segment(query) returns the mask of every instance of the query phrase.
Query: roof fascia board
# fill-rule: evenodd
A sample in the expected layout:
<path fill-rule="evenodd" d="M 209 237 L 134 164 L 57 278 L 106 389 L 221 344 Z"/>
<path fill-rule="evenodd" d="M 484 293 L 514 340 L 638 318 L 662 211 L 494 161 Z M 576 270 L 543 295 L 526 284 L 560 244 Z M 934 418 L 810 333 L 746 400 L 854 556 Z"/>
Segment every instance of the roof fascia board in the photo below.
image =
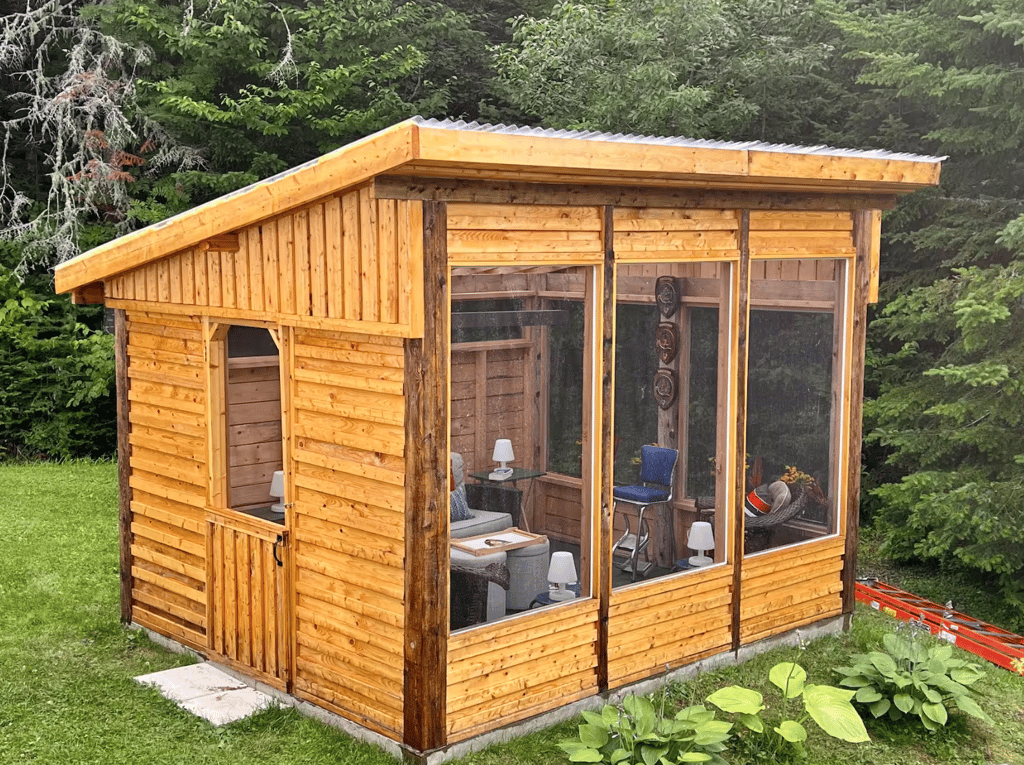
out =
<path fill-rule="evenodd" d="M 542 172 L 555 181 L 559 170 L 565 173 L 562 181 L 569 182 L 582 173 L 618 175 L 625 181 L 631 178 L 651 178 L 699 185 L 702 180 L 722 187 L 799 185 L 805 188 L 850 190 L 907 191 L 938 184 L 940 162 L 745 148 L 684 146 L 452 129 L 420 125 L 420 164 L 441 167 L 471 167 L 501 171 Z"/>
<path fill-rule="evenodd" d="M 748 162 L 746 150 L 676 146 L 664 146 L 625 142 L 593 141 L 582 139 L 433 128 L 420 125 L 420 161 L 449 165 L 471 165 L 507 168 L 565 170 L 567 175 L 580 170 L 620 172 L 625 176 L 656 174 L 677 176 L 708 175 L 742 178 L 747 175 Z"/>
<path fill-rule="evenodd" d="M 408 120 L 335 150 L 314 160 L 102 245 L 58 266 L 55 270 L 55 288 L 58 293 L 67 292 L 86 284 L 109 278 L 169 254 L 189 248 L 211 237 L 240 229 L 372 178 L 416 159 L 419 126 Z"/>

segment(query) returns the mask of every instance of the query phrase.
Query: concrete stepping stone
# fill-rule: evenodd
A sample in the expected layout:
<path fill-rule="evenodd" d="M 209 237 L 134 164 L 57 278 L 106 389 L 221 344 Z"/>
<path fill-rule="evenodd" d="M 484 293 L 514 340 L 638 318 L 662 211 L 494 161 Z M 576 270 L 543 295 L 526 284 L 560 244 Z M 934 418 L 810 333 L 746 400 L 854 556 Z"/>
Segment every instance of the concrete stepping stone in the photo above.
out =
<path fill-rule="evenodd" d="M 247 717 L 272 705 L 274 699 L 207 663 L 199 663 L 147 674 L 134 678 L 140 684 L 156 686 L 163 696 L 173 701 L 186 710 L 205 719 L 216 726 L 224 725 Z"/>

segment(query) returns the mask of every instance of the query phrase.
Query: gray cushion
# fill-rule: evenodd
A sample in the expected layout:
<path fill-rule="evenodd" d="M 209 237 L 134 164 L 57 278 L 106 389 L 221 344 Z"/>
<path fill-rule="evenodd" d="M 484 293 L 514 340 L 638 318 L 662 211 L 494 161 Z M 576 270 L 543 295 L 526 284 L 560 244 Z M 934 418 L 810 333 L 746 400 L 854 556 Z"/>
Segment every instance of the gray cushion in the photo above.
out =
<path fill-rule="evenodd" d="M 502 531 L 512 527 L 512 518 L 510 514 L 485 511 L 470 508 L 471 517 L 467 520 L 451 523 L 450 536 L 456 538 L 461 538 Z"/>

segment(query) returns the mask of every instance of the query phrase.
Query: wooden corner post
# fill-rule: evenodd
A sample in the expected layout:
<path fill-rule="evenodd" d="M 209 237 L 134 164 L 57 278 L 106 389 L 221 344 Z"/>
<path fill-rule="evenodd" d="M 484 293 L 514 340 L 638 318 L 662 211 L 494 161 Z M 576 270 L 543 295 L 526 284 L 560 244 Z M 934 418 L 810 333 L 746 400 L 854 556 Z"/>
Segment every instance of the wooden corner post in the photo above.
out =
<path fill-rule="evenodd" d="M 856 251 L 851 278 L 855 279 L 852 313 L 852 344 L 850 362 L 852 370 L 850 385 L 848 471 L 845 523 L 845 544 L 842 581 L 843 614 L 853 614 L 855 603 L 856 558 L 859 535 L 860 466 L 862 449 L 864 373 L 866 346 L 867 305 L 872 291 L 872 264 L 877 262 L 878 239 L 875 234 L 877 214 L 869 210 L 860 210 L 853 213 L 853 234 Z"/>
<path fill-rule="evenodd" d="M 128 330 L 125 309 L 114 309 L 115 363 L 119 503 L 118 525 L 119 529 L 120 587 L 121 621 L 126 624 L 132 622 L 131 528 L 131 512 L 132 490 L 130 483 L 131 470 L 130 449 L 130 411 L 128 364 Z"/>
<path fill-rule="evenodd" d="M 606 206 L 603 211 L 603 246 L 604 250 L 602 302 L 602 328 L 600 366 L 602 390 L 600 420 L 601 435 L 600 452 L 600 519 L 598 527 L 597 562 L 597 594 L 599 615 L 597 645 L 598 666 L 597 679 L 599 691 L 608 690 L 609 680 L 608 660 L 609 632 L 609 611 L 612 588 L 612 537 L 613 491 L 612 487 L 613 451 L 614 363 L 613 359 L 615 303 L 616 298 L 614 256 L 614 207 Z"/>
<path fill-rule="evenodd" d="M 407 341 L 405 359 L 405 459 L 406 479 L 404 719 L 404 744 L 415 751 L 428 752 L 446 744 L 447 643 L 449 626 L 448 475 L 448 413 L 449 293 L 446 238 L 446 204 L 438 202 L 423 202 L 424 336 Z"/>
<path fill-rule="evenodd" d="M 735 492 L 733 506 L 733 553 L 732 558 L 733 574 L 732 609 L 732 650 L 739 650 L 741 639 L 742 583 L 742 571 L 744 552 L 744 501 L 746 494 L 746 455 L 745 451 L 747 396 L 748 344 L 750 277 L 750 210 L 740 210 L 740 246 L 737 336 L 736 392 L 735 441 Z"/>

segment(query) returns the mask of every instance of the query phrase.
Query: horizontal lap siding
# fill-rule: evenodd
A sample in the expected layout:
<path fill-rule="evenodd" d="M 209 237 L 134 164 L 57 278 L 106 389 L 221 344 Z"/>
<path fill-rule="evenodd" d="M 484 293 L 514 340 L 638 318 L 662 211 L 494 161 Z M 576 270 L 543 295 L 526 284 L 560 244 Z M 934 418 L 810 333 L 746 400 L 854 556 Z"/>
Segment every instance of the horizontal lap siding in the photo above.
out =
<path fill-rule="evenodd" d="M 452 203 L 448 205 L 447 233 L 448 256 L 452 263 L 537 261 L 568 262 L 601 262 L 603 257 L 601 208 L 595 207 L 508 205 L 490 204 Z"/>
<path fill-rule="evenodd" d="M 131 506 L 132 620 L 198 649 L 206 648 L 207 620 L 205 511 L 206 493 L 206 430 L 202 415 L 205 409 L 201 325 L 193 319 L 132 312 L 128 313 L 129 433 L 132 499 Z"/>
<path fill-rule="evenodd" d="M 610 687 L 616 687 L 694 662 L 702 657 L 729 650 L 731 643 L 732 566 L 723 567 L 660 579 L 640 586 L 613 590 L 609 606 L 608 671 Z"/>
<path fill-rule="evenodd" d="M 328 198 L 288 214 L 240 230 L 237 253 L 195 248 L 174 254 L 107 281 L 108 298 L 169 304 L 258 314 L 259 318 L 282 320 L 290 317 L 372 323 L 404 328 L 415 337 L 421 327 L 422 295 L 417 280 L 422 268 L 422 210 L 420 202 L 374 199 L 368 187 Z"/>
<path fill-rule="evenodd" d="M 732 210 L 696 210 L 653 208 L 617 208 L 614 212 L 614 249 L 617 258 L 631 260 L 674 260 L 718 258 L 734 259 L 739 257 L 738 231 L 738 213 Z"/>
<path fill-rule="evenodd" d="M 767 212 L 751 211 L 750 216 L 750 230 L 749 243 L 751 256 L 761 258 L 811 258 L 852 256 L 855 252 L 852 233 L 853 225 L 851 212 Z M 819 267 L 813 260 L 805 263 L 789 264 L 787 274 L 775 278 L 800 280 L 831 279 L 828 275 L 819 273 Z M 756 265 L 752 265 L 752 278 L 760 278 Z"/>
<path fill-rule="evenodd" d="M 448 647 L 447 717 L 449 743 L 559 707 L 597 693 L 597 601 L 588 600 L 557 607 L 556 611 L 544 609 L 508 621 L 456 633 L 450 637 Z"/>
<path fill-rule="evenodd" d="M 297 647 L 295 693 L 386 735 L 400 739 L 403 717 L 404 615 L 404 398 L 402 390 L 404 351 L 401 341 L 296 330 L 292 389 L 294 478 L 294 526 Z"/>
<path fill-rule="evenodd" d="M 740 641 L 745 644 L 807 624 L 842 614 L 842 570 L 845 541 L 843 537 L 798 545 L 745 558 L 742 568 Z"/>

